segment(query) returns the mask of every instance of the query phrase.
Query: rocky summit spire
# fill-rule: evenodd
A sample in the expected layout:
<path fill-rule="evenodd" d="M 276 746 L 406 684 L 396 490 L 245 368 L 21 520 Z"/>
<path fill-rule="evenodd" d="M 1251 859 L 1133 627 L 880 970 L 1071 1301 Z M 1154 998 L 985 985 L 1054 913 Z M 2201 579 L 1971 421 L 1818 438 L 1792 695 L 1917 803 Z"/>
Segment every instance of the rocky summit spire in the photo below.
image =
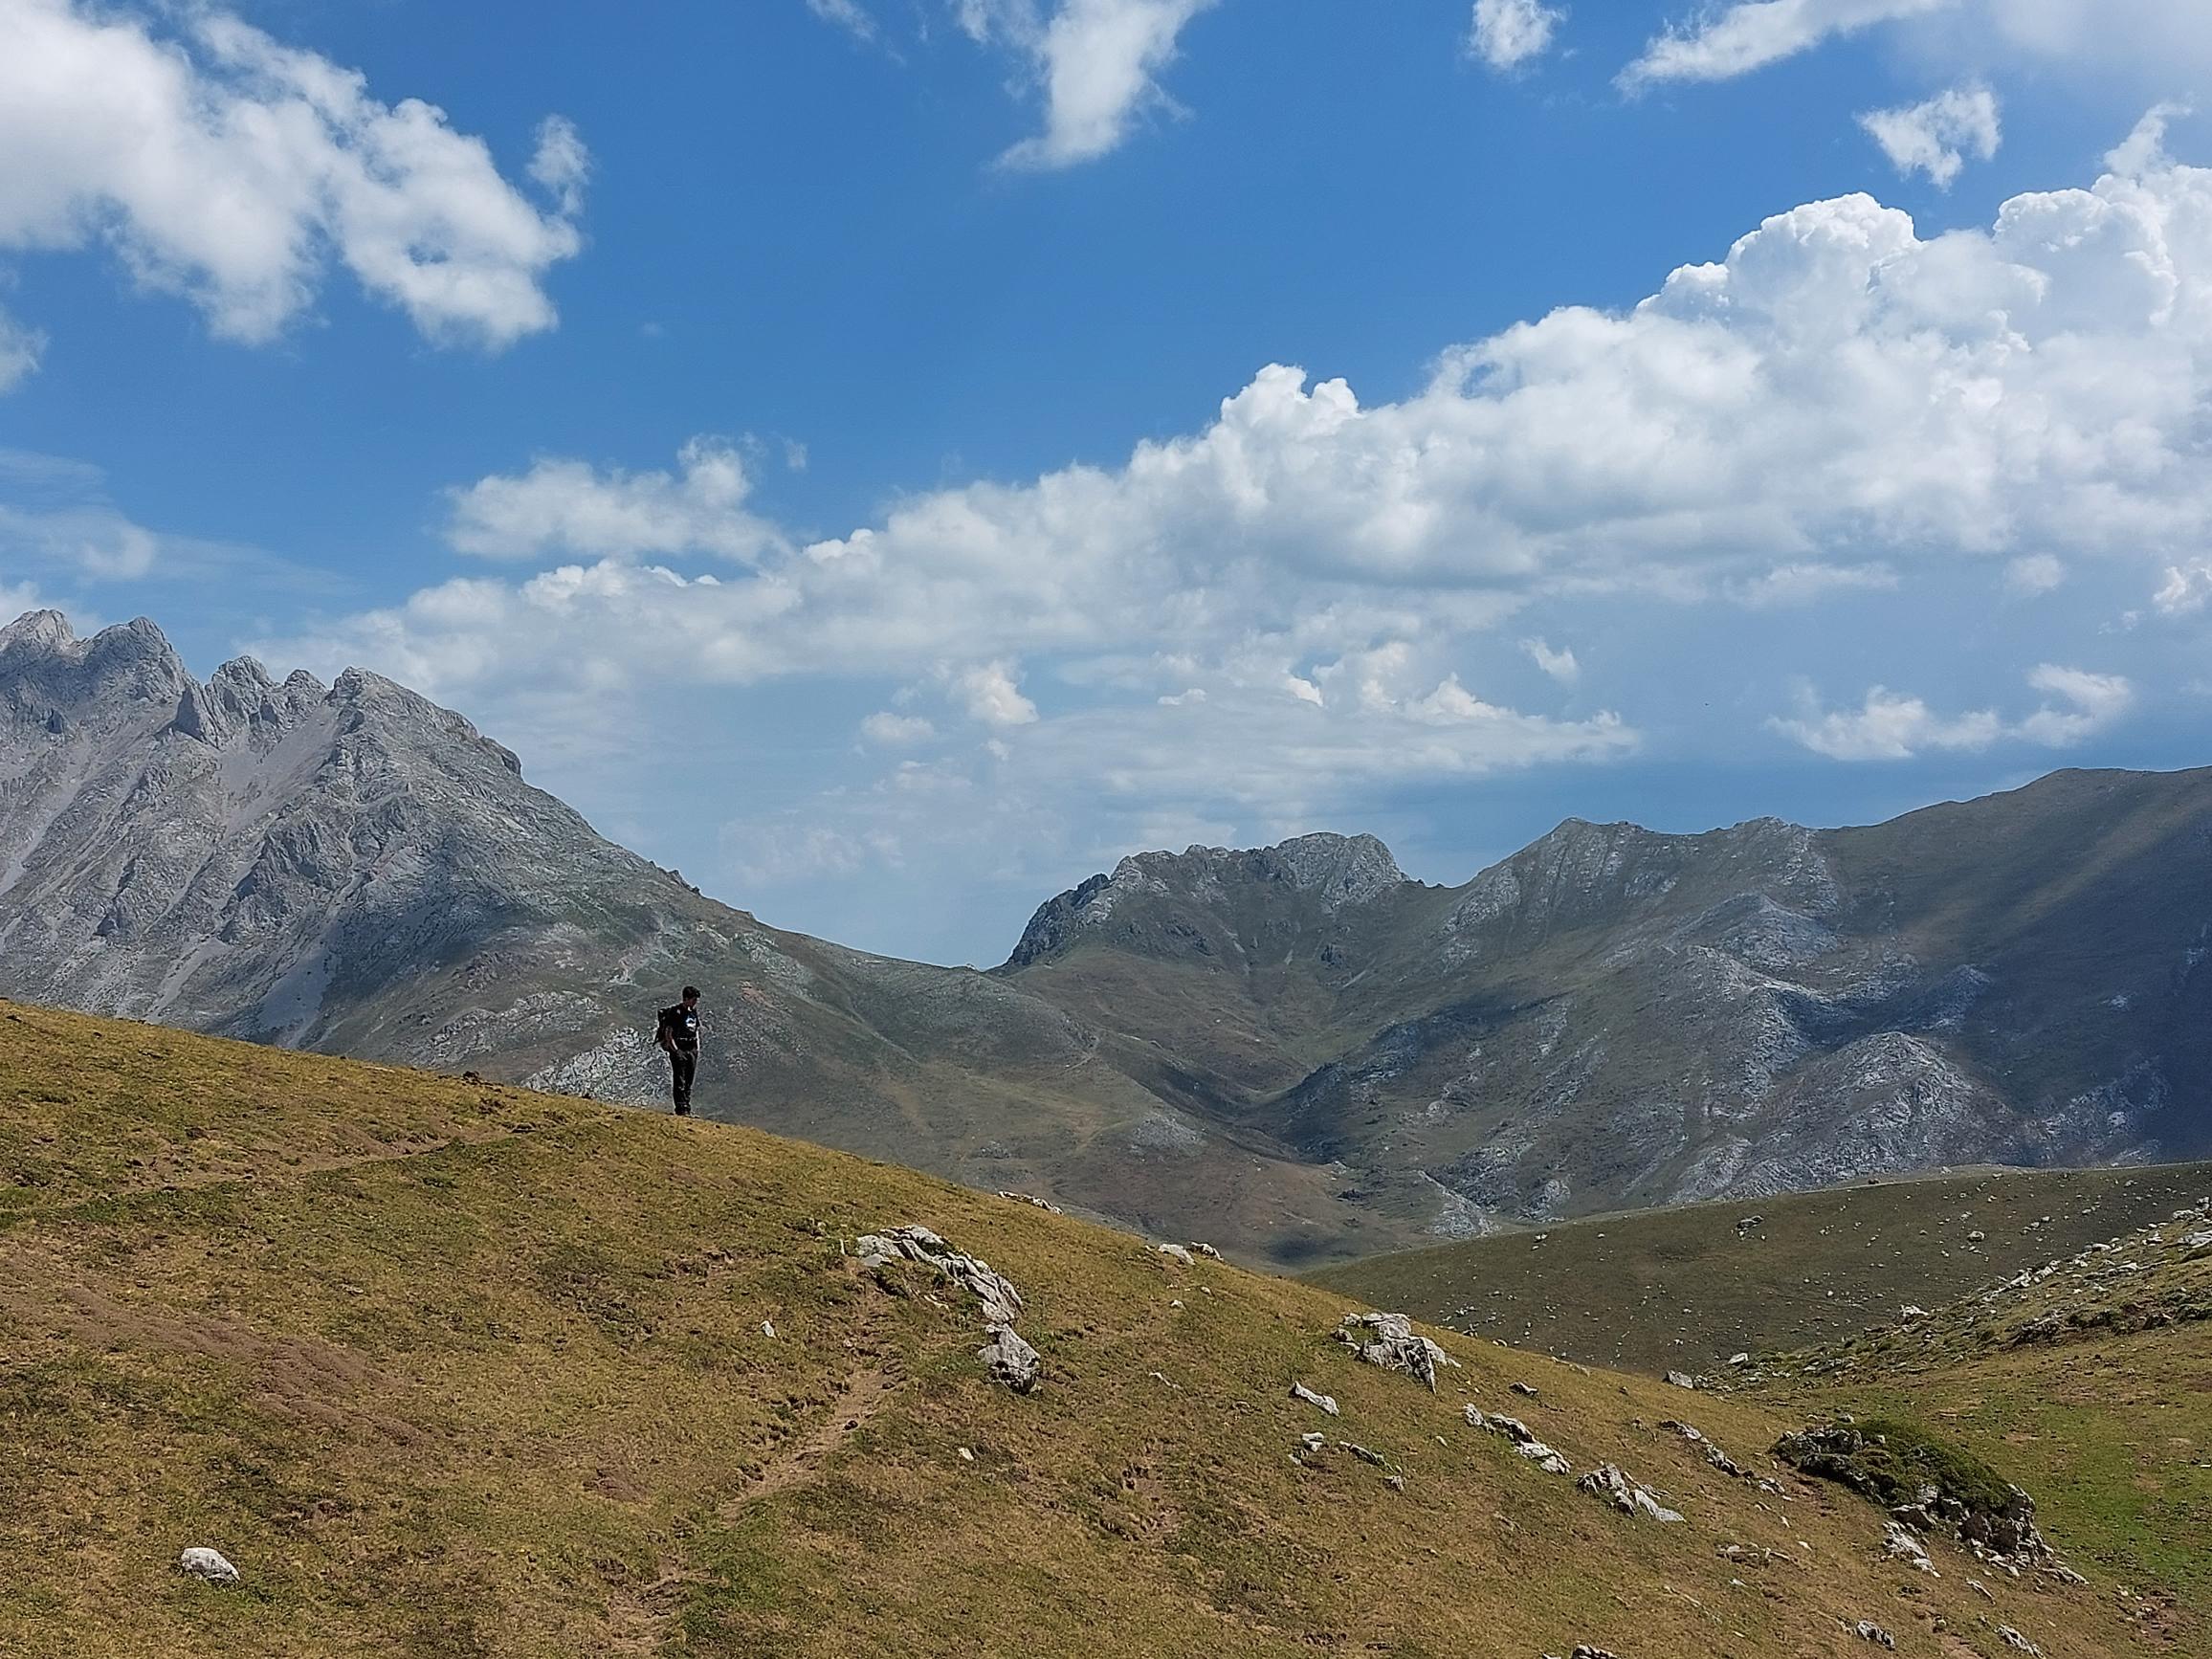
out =
<path fill-rule="evenodd" d="M 0 653 L 18 653 L 27 656 L 33 653 L 46 655 L 74 644 L 75 636 L 65 614 L 52 608 L 29 610 L 0 630 Z"/>

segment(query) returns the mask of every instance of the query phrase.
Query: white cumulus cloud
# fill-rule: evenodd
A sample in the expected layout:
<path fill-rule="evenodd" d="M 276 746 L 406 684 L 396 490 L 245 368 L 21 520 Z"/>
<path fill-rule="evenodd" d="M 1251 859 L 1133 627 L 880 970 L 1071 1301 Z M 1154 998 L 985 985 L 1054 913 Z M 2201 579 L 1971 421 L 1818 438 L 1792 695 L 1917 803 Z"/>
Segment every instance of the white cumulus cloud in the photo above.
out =
<path fill-rule="evenodd" d="M 449 492 L 448 542 L 462 552 L 494 559 L 563 554 L 606 557 L 707 552 L 746 560 L 778 543 L 778 533 L 746 508 L 753 485 L 740 450 L 725 440 L 701 435 L 681 448 L 676 471 L 624 472 L 568 459 L 542 458 L 525 474 L 489 476 Z"/>
<path fill-rule="evenodd" d="M 935 737 L 935 726 L 923 717 L 902 715 L 890 711 L 880 711 L 865 717 L 860 725 L 861 738 L 873 745 L 890 748 L 910 747 Z"/>
<path fill-rule="evenodd" d="M 1947 188 L 1955 181 L 1969 157 L 1988 162 L 1996 156 L 2002 140 L 2000 106 L 1995 94 L 1983 85 L 1953 88 L 1918 104 L 1865 112 L 1856 119 L 1901 173 L 1920 171 L 1938 187 Z"/>
<path fill-rule="evenodd" d="M 2033 597 L 2052 591 L 2064 584 L 2068 573 L 2065 564 L 2054 555 L 2046 553 L 2022 556 L 2011 560 L 2005 567 L 2004 580 L 2006 588 L 2018 597 Z"/>
<path fill-rule="evenodd" d="M 1474 0 L 1468 49 L 1493 69 L 1512 70 L 1549 50 L 1565 12 L 1536 0 Z"/>
<path fill-rule="evenodd" d="M 37 369 L 47 342 L 42 334 L 18 322 L 5 311 L 0 311 L 0 393 L 5 393 Z"/>
<path fill-rule="evenodd" d="M 2161 613 L 2173 616 L 2193 614 L 2212 602 L 2212 560 L 2198 559 L 2165 567 L 2163 582 L 2154 596 L 2154 604 Z"/>
<path fill-rule="evenodd" d="M 1017 52 L 1045 96 L 1045 130 L 1009 147 L 1001 160 L 1009 166 L 1042 170 L 1065 167 L 1099 158 L 1119 146 L 1147 108 L 1173 107 L 1157 77 L 1175 55 L 1178 39 L 1185 26 L 1215 0 L 1059 0 L 1048 9 L 1034 0 L 955 0 L 957 15 L 967 33 L 980 43 L 1000 42 Z"/>
<path fill-rule="evenodd" d="M 732 448 L 706 444 L 669 472 L 621 473 L 552 457 L 453 494 L 455 545 L 549 564 L 515 579 L 465 577 L 263 653 L 326 667 L 361 660 L 476 711 L 559 707 L 582 684 L 604 720 L 660 685 L 736 686 L 802 675 L 938 685 L 962 717 L 976 716 L 1022 766 L 1080 729 L 1132 779 L 1219 776 L 1281 790 L 1286 814 L 1359 744 L 1390 740 L 1369 764 L 1407 779 L 1617 754 L 1636 741 L 1632 708 L 1604 726 L 1537 721 L 1497 701 L 1532 605 L 1564 617 L 1579 604 L 1880 605 L 1953 568 L 2035 571 L 2061 550 L 2088 590 L 2100 564 L 2148 593 L 2212 545 L 2212 476 L 2201 463 L 2202 410 L 2212 405 L 2212 171 L 2178 165 L 2150 144 L 2125 172 L 2005 202 L 1990 227 L 1922 237 L 1910 217 L 1862 195 L 1807 204 L 1772 217 L 1713 261 L 1675 270 L 1644 303 L 1615 313 L 1570 306 L 1448 351 L 1430 382 L 1401 401 L 1363 404 L 1346 383 L 1267 366 L 1189 432 L 1020 481 L 974 481 L 905 496 L 872 523 L 801 546 L 755 516 Z M 1887 692 L 1867 709 L 1803 712 L 1798 724 L 1847 750 L 1903 729 L 1907 747 L 1968 743 L 1983 725 Z M 1294 743 L 1300 761 L 1241 753 L 1262 731 Z M 741 560 L 714 578 L 676 568 L 697 554 Z M 1164 731 L 1187 751 L 1147 762 L 1137 750 Z M 2046 687 L 2054 719 L 2079 718 L 2085 704 Z"/>
<path fill-rule="evenodd" d="M 1998 711 L 1986 709 L 1952 716 L 1938 715 L 1922 698 L 1873 686 L 1856 710 L 1822 711 L 1807 694 L 1805 709 L 1796 718 L 1771 719 L 1769 727 L 1815 752 L 1841 761 L 1905 760 L 1930 750 L 1983 750 L 2002 741 L 2021 741 L 2053 748 L 2069 747 L 2119 720 L 2134 704 L 2134 688 L 2126 677 L 2046 664 L 2029 674 L 2028 685 L 2053 698 L 2021 719 L 2008 722 Z"/>
<path fill-rule="evenodd" d="M 951 685 L 955 697 L 972 719 L 1000 730 L 1034 723 L 1039 719 L 1036 705 L 1020 691 L 1012 664 L 1001 661 L 967 669 L 953 675 Z"/>
<path fill-rule="evenodd" d="M 196 6 L 142 12 L 75 0 L 6 0 L 0 7 L 0 248 L 21 252 L 111 246 L 142 285 L 188 297 L 221 336 L 265 342 L 309 306 L 328 266 L 342 263 L 372 296 L 401 308 L 427 338 L 500 346 L 557 321 L 542 278 L 583 245 L 576 223 L 586 155 L 572 126 L 556 120 L 542 126 L 530 172 L 551 200 L 541 207 L 503 179 L 483 140 L 456 131 L 440 109 L 413 98 L 388 104 L 369 95 L 365 77 L 312 53 L 289 48 L 229 12 Z"/>
<path fill-rule="evenodd" d="M 1544 674 L 1559 683 L 1571 685 L 1580 678 L 1581 667 L 1572 649 L 1554 650 L 1542 639 L 1529 638 L 1521 641 L 1522 648 Z"/>

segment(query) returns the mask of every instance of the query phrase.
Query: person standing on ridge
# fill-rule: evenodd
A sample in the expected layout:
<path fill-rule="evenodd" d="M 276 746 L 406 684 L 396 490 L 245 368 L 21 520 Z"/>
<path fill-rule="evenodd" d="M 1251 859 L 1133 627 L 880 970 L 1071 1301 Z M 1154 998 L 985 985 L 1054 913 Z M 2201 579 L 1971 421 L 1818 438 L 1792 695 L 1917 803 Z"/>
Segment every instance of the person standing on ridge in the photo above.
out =
<path fill-rule="evenodd" d="M 675 1115 L 690 1116 L 692 1087 L 697 1065 L 701 1025 L 698 1011 L 699 990 L 697 986 L 685 985 L 679 1004 L 660 1010 L 655 1042 L 668 1053 L 671 1063 Z"/>

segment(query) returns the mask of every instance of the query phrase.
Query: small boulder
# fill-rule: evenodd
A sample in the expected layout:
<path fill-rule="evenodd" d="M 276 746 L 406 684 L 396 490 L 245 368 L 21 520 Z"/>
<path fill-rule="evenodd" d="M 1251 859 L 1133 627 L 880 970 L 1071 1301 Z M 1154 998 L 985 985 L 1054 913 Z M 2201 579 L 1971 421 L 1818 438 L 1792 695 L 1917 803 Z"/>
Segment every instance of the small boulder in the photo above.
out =
<path fill-rule="evenodd" d="M 1195 1267 L 1195 1261 L 1189 1249 L 1178 1244 L 1164 1243 L 1157 1247 L 1159 1253 L 1186 1268 Z"/>
<path fill-rule="evenodd" d="M 1860 1619 L 1853 1627 L 1855 1635 L 1887 1649 L 1894 1650 L 1896 1646 L 1893 1634 L 1870 1621 Z"/>
<path fill-rule="evenodd" d="M 1887 1522 L 1883 1549 L 1886 1557 L 1898 1560 L 1920 1572 L 1939 1576 L 1924 1545 L 1916 1535 L 1901 1522 L 1893 1519 Z"/>
<path fill-rule="evenodd" d="M 241 1573 L 227 1558 L 212 1548 L 197 1546 L 185 1549 L 179 1558 L 179 1568 L 186 1574 L 220 1587 L 236 1586 L 241 1581 Z"/>
<path fill-rule="evenodd" d="M 985 1331 L 990 1341 L 977 1353 L 992 1380 L 1003 1382 L 1018 1394 L 1028 1395 L 1036 1389 L 1041 1371 L 1041 1357 L 1010 1325 L 993 1324 Z"/>
<path fill-rule="evenodd" d="M 1996 1635 L 2009 1648 L 2031 1656 L 2031 1659 L 2041 1659 L 2042 1648 L 2010 1625 L 2002 1625 L 1997 1627 Z"/>
<path fill-rule="evenodd" d="M 1668 1384 L 1686 1389 L 1693 1390 L 1698 1387 L 1697 1380 L 1689 1374 L 1676 1370 L 1670 1370 L 1665 1375 L 1664 1380 Z"/>
<path fill-rule="evenodd" d="M 1334 1397 L 1312 1390 L 1302 1383 L 1294 1382 L 1290 1390 L 1291 1397 L 1304 1402 L 1315 1406 L 1325 1414 L 1334 1417 L 1340 1415 L 1339 1407 Z"/>

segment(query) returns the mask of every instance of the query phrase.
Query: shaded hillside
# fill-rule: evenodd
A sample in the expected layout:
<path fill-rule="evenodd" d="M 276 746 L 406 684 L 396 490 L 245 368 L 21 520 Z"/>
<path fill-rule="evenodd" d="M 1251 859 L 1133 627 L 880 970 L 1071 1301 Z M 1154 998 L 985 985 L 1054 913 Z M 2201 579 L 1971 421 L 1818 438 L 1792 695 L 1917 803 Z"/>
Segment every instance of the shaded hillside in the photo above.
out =
<path fill-rule="evenodd" d="M 1095 1035 L 1043 1000 L 983 974 L 888 961 L 764 926 L 598 835 L 568 807 L 523 782 L 518 759 L 455 715 L 385 679 L 353 670 L 327 687 L 301 672 L 276 683 L 247 658 L 196 682 L 154 624 L 141 620 L 80 641 L 49 610 L 0 630 L 0 994 L 292 1046 L 546 1084 L 634 1102 L 661 1098 L 665 1069 L 647 1037 L 655 1012 L 689 980 L 710 989 L 699 1099 L 705 1112 L 926 1167 L 987 1187 L 1032 1186 L 1134 1225 L 1186 1230 L 1205 1217 L 1230 1248 L 1254 1250 L 1287 1230 L 1360 1237 L 1361 1218 L 1327 1182 L 1257 1137 L 1192 1120 L 1110 1067 L 1094 1063 Z"/>
<path fill-rule="evenodd" d="M 1794 1418 L 1757 1402 L 1704 1397 L 1447 1336 L 1441 1389 L 1360 1362 L 1330 1336 L 1346 1305 L 1328 1294 L 1200 1260 L 1186 1267 L 1135 1239 L 910 1173 L 724 1126 L 37 1010 L 0 1006 L 0 1393 L 11 1450 L 0 1470 L 0 1543 L 12 1566 L 0 1647 L 29 1659 L 387 1654 L 562 1659 L 583 1652 L 712 1655 L 1544 1653 L 1854 1659 L 1860 1619 L 1893 1629 L 1899 1651 L 2004 1658 L 1997 1620 L 2077 1659 L 2141 1651 L 2110 1590 L 2032 1573 L 1982 1599 L 1965 1582 L 1976 1564 L 1938 1542 L 1939 1580 L 1884 1557 L 1879 1511 L 1782 1472 L 1760 1454 Z M 1012 1278 L 1043 1376 L 1027 1397 L 985 1379 L 974 1298 L 911 1264 L 867 1271 L 852 1256 L 860 1232 L 920 1222 Z M 1516 1416 L 1583 1471 L 1618 1464 L 1683 1515 L 1673 1523 L 1626 1514 L 1467 1421 L 1467 1405 Z M 1774 1493 L 1715 1468 L 1661 1421 L 1692 1412 L 1699 1428 L 1781 1485 Z M 178 1571 L 188 1547 L 220 1550 L 242 1579 L 224 1590 Z M 1294 1381 L 1335 1397 L 1334 1418 L 1288 1395 Z"/>
<path fill-rule="evenodd" d="M 1722 1377 L 1730 1358 L 1836 1340 L 1894 1318 L 1904 1306 L 1935 1307 L 1988 1281 L 2139 1227 L 2212 1192 L 2212 1163 L 2080 1171 L 1977 1170 L 1780 1196 L 1751 1204 L 1716 1203 L 1592 1217 L 1418 1250 L 1377 1256 L 1315 1272 L 1314 1283 L 1382 1305 L 1404 1308 L 1439 1324 L 1593 1363 Z"/>
<path fill-rule="evenodd" d="M 1409 883 L 1373 840 L 1314 835 L 1257 854 L 1201 849 L 1138 857 L 1044 906 L 1002 975 L 1106 1031 L 1121 1067 L 1193 1112 L 1264 1134 L 1338 1173 L 1369 1207 L 1465 1235 L 1511 1218 L 1545 1218 L 1726 1196 L 1753 1198 L 1865 1176 L 1980 1162 L 2062 1166 L 2196 1155 L 2212 1140 L 2212 770 L 2172 774 L 2059 773 L 2012 793 L 1928 809 L 1877 827 L 1819 832 L 1767 819 L 1691 837 L 1571 821 L 1460 889 Z"/>

